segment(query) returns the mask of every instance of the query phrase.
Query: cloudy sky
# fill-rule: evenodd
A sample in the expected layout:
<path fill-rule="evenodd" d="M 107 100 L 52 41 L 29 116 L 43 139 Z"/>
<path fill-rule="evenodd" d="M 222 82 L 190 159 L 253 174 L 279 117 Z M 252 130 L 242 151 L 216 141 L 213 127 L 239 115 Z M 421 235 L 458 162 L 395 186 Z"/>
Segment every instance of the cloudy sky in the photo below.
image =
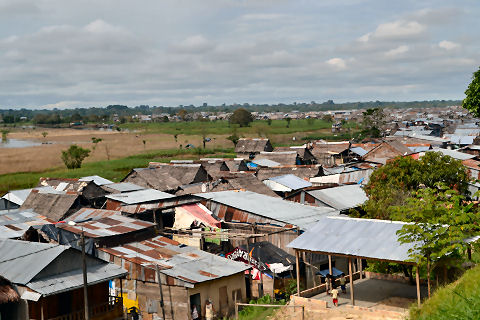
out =
<path fill-rule="evenodd" d="M 480 7 L 478 0 L 432 1 L 407 0 L 397 1 L 323 0 L 146 0 L 139 1 L 113 0 L 0 0 L 0 108 L 102 106 L 118 103 L 133 106 L 141 104 L 176 106 L 180 104 L 263 103 L 324 101 L 330 99 L 338 101 L 461 99 L 474 71 L 480 66 Z"/>

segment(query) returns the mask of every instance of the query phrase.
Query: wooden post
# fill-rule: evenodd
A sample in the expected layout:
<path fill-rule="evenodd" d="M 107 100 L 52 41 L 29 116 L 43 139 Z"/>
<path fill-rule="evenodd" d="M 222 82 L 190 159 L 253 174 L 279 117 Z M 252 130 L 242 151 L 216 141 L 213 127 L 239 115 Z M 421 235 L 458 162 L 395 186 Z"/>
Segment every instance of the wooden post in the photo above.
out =
<path fill-rule="evenodd" d="M 162 310 L 163 319 L 165 319 L 165 310 L 163 294 L 161 279 L 161 276 L 160 271 L 158 265 L 156 265 L 156 271 L 158 279 L 159 288 L 160 296 L 161 299 L 160 303 Z M 172 301 L 171 302 L 172 304 Z M 190 310 L 189 311 L 190 313 Z"/>
<path fill-rule="evenodd" d="M 360 257 L 357 261 L 359 262 L 357 262 L 358 264 L 358 268 L 360 275 L 360 279 L 363 279 L 363 273 L 362 260 Z"/>
<path fill-rule="evenodd" d="M 41 303 L 40 307 L 41 311 L 41 320 L 42 320 L 46 319 L 44 317 L 44 299 L 45 298 L 41 297 Z"/>
<path fill-rule="evenodd" d="M 329 273 L 332 277 L 333 275 L 332 262 L 332 256 L 330 255 L 328 255 Z M 333 286 L 331 282 L 331 277 L 328 277 L 326 283 L 327 281 L 327 295 L 329 291 L 328 290 L 333 288 Z"/>
<path fill-rule="evenodd" d="M 353 281 L 352 264 L 352 258 L 348 258 L 349 268 L 349 274 L 350 286 L 351 304 L 354 305 L 355 305 L 354 298 L 354 288 Z"/>
<path fill-rule="evenodd" d="M 421 302 L 420 287 L 419 267 L 417 263 L 416 268 L 416 280 L 417 294 L 417 298 L 418 306 L 420 307 Z"/>
<path fill-rule="evenodd" d="M 470 245 L 469 245 L 467 249 L 468 260 L 471 261 L 472 259 L 472 249 Z"/>
<path fill-rule="evenodd" d="M 300 296 L 300 269 L 299 256 L 299 252 L 296 248 L 295 250 L 296 260 L 296 268 L 297 292 L 297 296 L 301 297 Z"/>
<path fill-rule="evenodd" d="M 235 289 L 234 293 L 234 297 L 235 309 L 235 319 L 238 319 L 238 311 L 237 296 L 237 292 Z"/>
<path fill-rule="evenodd" d="M 124 279 L 120 278 L 120 296 L 123 300 L 123 286 L 122 284 L 123 280 Z"/>

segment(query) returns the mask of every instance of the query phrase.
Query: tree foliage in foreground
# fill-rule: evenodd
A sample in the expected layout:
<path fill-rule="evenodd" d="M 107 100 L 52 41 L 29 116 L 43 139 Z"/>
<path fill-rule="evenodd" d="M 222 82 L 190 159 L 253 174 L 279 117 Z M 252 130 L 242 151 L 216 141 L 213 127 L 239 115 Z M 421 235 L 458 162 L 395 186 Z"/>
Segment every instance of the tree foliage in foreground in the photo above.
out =
<path fill-rule="evenodd" d="M 407 198 L 405 205 L 392 207 L 390 211 L 393 219 L 406 221 L 414 223 L 405 225 L 398 233 L 400 242 L 413 244 L 409 252 L 412 261 L 426 266 L 427 272 L 428 293 L 430 297 L 430 287 L 431 270 L 448 257 L 460 256 L 464 252 L 468 245 L 464 240 L 480 230 L 478 223 L 478 211 L 474 210 L 473 203 L 467 203 L 464 196 L 460 195 L 458 191 L 449 188 L 440 182 L 436 187 L 421 189 L 413 193 L 411 197 Z"/>
<path fill-rule="evenodd" d="M 393 206 L 400 206 L 406 203 L 406 199 L 411 195 L 411 193 L 421 187 L 432 188 L 436 188 L 437 183 L 444 183 L 448 188 L 456 190 L 461 194 L 466 194 L 468 189 L 468 177 L 466 169 L 460 161 L 444 155 L 438 152 L 427 152 L 420 160 L 416 160 L 410 157 L 399 157 L 373 172 L 364 190 L 370 199 L 364 204 L 363 208 L 366 213 L 367 217 L 382 219 L 392 219 L 391 213 L 389 208 Z M 395 217 L 400 220 L 405 220 L 401 217 Z"/>
<path fill-rule="evenodd" d="M 466 98 L 462 101 L 462 106 L 471 112 L 474 116 L 479 117 L 480 115 L 480 66 L 479 70 L 473 73 L 472 80 L 465 92 Z"/>
<path fill-rule="evenodd" d="M 61 155 L 62 160 L 68 169 L 72 169 L 81 168 L 81 165 L 84 159 L 90 154 L 90 150 L 82 148 L 76 145 L 71 145 L 68 150 L 62 151 L 62 157 Z"/>

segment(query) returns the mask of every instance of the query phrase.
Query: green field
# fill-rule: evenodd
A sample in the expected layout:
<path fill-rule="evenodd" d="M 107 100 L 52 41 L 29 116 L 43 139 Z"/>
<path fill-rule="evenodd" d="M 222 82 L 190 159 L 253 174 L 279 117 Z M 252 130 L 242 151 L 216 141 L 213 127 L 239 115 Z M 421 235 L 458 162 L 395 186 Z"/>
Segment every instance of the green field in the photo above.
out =
<path fill-rule="evenodd" d="M 150 161 L 168 162 L 172 159 L 197 159 L 200 157 L 207 157 L 211 156 L 220 157 L 234 157 L 233 149 L 223 149 L 219 148 L 213 149 L 205 149 L 195 148 L 197 149 L 165 150 L 141 154 L 113 160 L 84 163 L 80 169 L 67 169 L 64 167 L 54 168 L 40 172 L 24 172 L 0 175 L 0 195 L 10 190 L 30 188 L 37 185 L 40 177 L 65 178 L 78 178 L 83 176 L 98 175 L 110 180 L 117 182 L 126 176 L 131 169 L 139 167 L 146 167 Z"/>
<path fill-rule="evenodd" d="M 419 310 L 414 306 L 409 313 L 412 320 L 449 320 L 456 319 L 469 320 L 480 319 L 480 265 L 466 272 L 458 281 L 457 281 L 435 291 L 431 299 L 424 302 Z"/>
<path fill-rule="evenodd" d="M 160 122 L 144 123 L 129 123 L 121 124 L 119 127 L 123 129 L 144 131 L 148 133 L 163 133 L 167 134 L 200 135 L 204 133 L 209 134 L 231 134 L 234 129 L 226 120 L 218 120 L 216 121 Z M 319 119 L 300 119 L 296 120 L 291 120 L 289 127 L 287 128 L 287 120 L 273 120 L 269 126 L 267 121 L 259 120 L 254 121 L 249 127 L 244 127 L 236 128 L 238 134 L 256 134 L 260 133 L 269 134 L 290 134 L 298 132 L 305 132 L 314 131 L 331 128 L 331 122 L 326 121 Z M 348 126 L 354 126 L 353 123 Z"/>

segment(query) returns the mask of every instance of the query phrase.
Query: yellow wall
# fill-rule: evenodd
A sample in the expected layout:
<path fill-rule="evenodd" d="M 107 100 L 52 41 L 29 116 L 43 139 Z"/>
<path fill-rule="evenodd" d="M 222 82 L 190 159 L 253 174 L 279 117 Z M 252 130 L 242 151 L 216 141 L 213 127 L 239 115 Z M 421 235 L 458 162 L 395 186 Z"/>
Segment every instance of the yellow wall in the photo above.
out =
<path fill-rule="evenodd" d="M 229 311 L 234 311 L 234 302 L 232 296 L 233 291 L 241 289 L 242 295 L 242 302 L 246 301 L 246 295 L 245 278 L 243 273 L 239 273 L 234 275 L 202 283 L 196 284 L 194 288 L 188 288 L 188 294 L 189 296 L 200 292 L 200 296 L 202 307 L 202 315 L 204 315 L 205 305 L 207 299 L 212 299 L 213 305 L 216 311 L 217 316 L 221 316 L 226 315 L 219 310 L 220 303 L 219 292 L 220 287 L 227 286 L 228 301 Z"/>

